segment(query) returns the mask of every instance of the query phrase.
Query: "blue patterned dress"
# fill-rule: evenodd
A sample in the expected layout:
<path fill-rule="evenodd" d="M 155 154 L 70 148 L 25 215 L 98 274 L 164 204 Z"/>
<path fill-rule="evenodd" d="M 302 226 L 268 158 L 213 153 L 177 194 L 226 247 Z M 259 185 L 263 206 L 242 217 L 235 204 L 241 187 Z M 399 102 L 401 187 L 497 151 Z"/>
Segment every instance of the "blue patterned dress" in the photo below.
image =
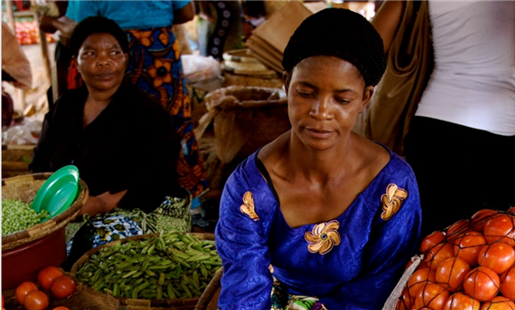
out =
<path fill-rule="evenodd" d="M 345 309 L 381 309 L 400 277 L 408 261 L 415 251 L 418 244 L 421 221 L 421 213 L 417 183 L 411 168 L 403 159 L 390 151 L 391 159 L 371 183 L 340 216 L 330 221 L 291 228 L 284 219 L 269 176 L 255 153 L 240 164 L 227 181 L 222 195 L 220 217 L 216 230 L 217 249 L 223 261 L 224 273 L 221 284 L 222 289 L 219 300 L 219 310 L 269 310 L 277 301 L 272 302 L 271 293 L 275 278 L 290 295 L 316 296 L 318 309 L 321 304 L 328 310 Z"/>

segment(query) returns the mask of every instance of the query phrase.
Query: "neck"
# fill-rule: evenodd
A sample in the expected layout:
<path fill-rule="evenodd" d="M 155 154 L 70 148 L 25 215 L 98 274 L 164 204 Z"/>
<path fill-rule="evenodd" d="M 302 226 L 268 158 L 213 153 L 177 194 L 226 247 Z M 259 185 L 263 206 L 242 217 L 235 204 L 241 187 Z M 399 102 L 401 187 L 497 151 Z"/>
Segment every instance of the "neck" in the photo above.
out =
<path fill-rule="evenodd" d="M 350 161 L 349 159 L 352 140 L 351 136 L 340 144 L 330 149 L 324 150 L 315 150 L 308 148 L 299 140 L 292 136 L 290 140 L 290 151 L 288 157 L 292 167 L 296 167 L 292 173 L 301 175 L 307 179 L 324 183 L 342 177 L 344 173 L 353 167 L 348 166 Z"/>
<path fill-rule="evenodd" d="M 88 96 L 88 103 L 90 103 L 102 105 L 107 105 L 112 99 L 119 87 L 113 88 L 115 89 L 103 90 L 98 90 L 87 87 L 89 93 Z"/>

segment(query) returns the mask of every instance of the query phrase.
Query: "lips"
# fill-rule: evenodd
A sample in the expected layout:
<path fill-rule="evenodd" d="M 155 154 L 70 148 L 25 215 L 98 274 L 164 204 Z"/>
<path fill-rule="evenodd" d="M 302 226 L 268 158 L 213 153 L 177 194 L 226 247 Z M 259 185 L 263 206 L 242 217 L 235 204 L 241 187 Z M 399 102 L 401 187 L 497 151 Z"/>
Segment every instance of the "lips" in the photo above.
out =
<path fill-rule="evenodd" d="M 95 79 L 100 80 L 109 80 L 113 78 L 114 78 L 115 75 L 114 72 L 101 72 L 103 73 L 98 73 L 94 75 Z"/>
<path fill-rule="evenodd" d="M 332 135 L 333 133 L 333 131 L 324 129 L 314 128 L 306 127 L 306 130 L 312 137 L 320 139 L 326 138 Z"/>

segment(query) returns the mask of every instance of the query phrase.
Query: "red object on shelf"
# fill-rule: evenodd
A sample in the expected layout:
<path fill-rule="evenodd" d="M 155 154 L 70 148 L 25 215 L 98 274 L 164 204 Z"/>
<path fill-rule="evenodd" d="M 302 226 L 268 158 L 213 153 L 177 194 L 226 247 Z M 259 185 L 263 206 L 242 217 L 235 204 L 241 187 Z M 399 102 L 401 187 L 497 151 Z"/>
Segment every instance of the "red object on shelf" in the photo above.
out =
<path fill-rule="evenodd" d="M 58 267 L 63 263 L 66 258 L 66 252 L 65 227 L 59 229 L 47 236 L 37 240 L 7 251 L 2 251 L 2 290 L 13 289 L 23 282 L 28 281 L 36 282 L 39 270 L 47 266 L 54 266 Z"/>

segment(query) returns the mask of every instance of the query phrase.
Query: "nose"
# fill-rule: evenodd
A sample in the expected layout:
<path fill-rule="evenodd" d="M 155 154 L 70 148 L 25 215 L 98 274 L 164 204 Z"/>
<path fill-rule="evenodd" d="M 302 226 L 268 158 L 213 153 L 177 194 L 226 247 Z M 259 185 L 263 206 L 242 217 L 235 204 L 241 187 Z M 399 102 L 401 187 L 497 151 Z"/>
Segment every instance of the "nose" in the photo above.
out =
<path fill-rule="evenodd" d="M 109 65 L 110 61 L 110 60 L 107 53 L 99 53 L 98 55 L 97 62 L 97 66 L 101 66 L 100 67 L 104 66 Z"/>
<path fill-rule="evenodd" d="M 332 113 L 330 107 L 330 98 L 325 97 L 321 97 L 320 99 L 315 101 L 311 108 L 310 113 L 309 113 L 311 117 L 322 120 L 323 119 L 331 119 L 332 117 Z"/>

